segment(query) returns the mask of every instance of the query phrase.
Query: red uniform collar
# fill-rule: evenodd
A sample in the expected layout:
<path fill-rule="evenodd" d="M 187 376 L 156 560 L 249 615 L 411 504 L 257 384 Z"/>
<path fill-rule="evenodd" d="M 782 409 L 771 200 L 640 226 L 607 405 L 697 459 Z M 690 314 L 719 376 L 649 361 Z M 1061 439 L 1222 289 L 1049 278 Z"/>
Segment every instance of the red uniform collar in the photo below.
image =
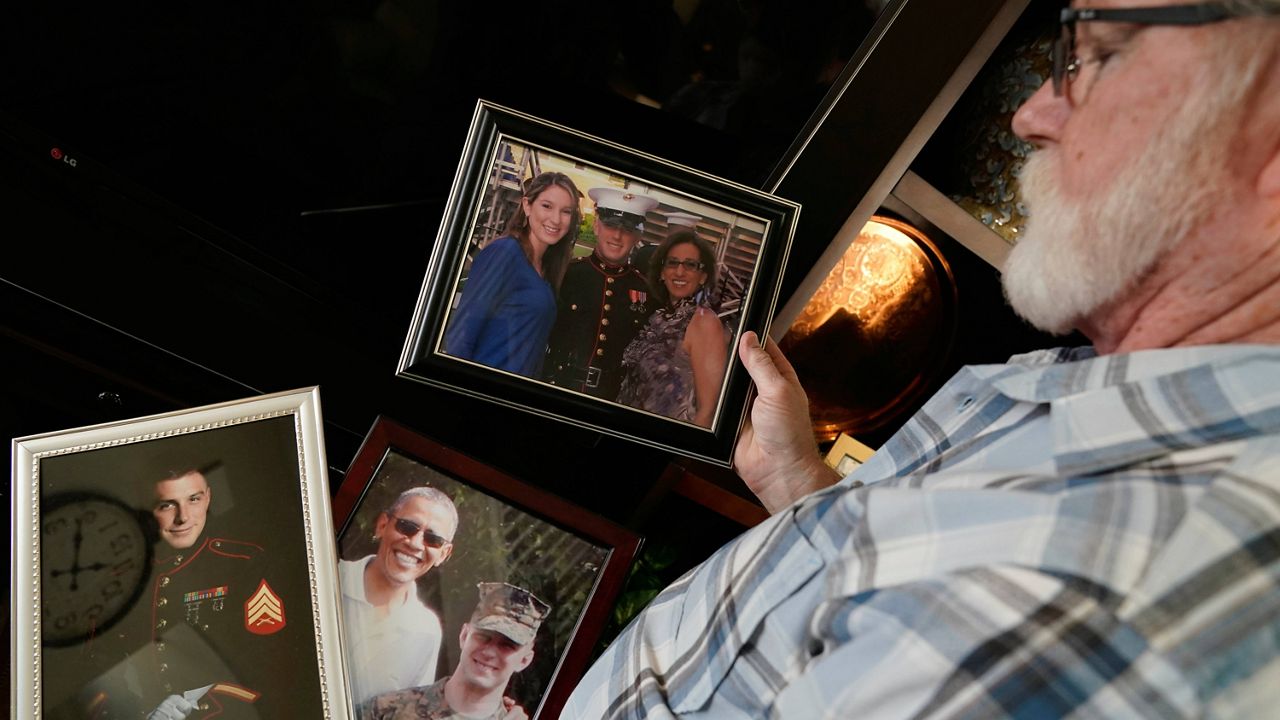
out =
<path fill-rule="evenodd" d="M 618 276 L 625 274 L 632 268 L 629 264 L 617 265 L 611 264 L 604 261 L 597 256 L 594 252 L 589 256 L 589 260 L 593 267 L 605 275 Z"/>

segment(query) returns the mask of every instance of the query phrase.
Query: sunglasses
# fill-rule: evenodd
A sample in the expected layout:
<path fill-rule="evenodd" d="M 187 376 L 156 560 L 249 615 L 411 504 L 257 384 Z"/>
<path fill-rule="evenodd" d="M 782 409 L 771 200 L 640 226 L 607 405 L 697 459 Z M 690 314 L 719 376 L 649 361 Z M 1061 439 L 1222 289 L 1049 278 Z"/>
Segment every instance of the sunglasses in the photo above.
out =
<path fill-rule="evenodd" d="M 393 522 L 396 531 L 407 538 L 411 539 L 421 532 L 426 546 L 437 549 L 449 544 L 450 540 L 427 529 L 415 522 L 410 520 L 392 516 Z"/>

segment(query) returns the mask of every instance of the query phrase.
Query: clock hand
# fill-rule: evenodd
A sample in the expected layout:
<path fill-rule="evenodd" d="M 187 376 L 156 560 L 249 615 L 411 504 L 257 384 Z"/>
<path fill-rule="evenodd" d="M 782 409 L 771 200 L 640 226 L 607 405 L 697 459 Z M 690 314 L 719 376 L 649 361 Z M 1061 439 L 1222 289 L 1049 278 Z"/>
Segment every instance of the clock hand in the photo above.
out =
<path fill-rule="evenodd" d="M 73 538 L 73 561 L 71 567 L 65 570 L 51 570 L 51 577 L 55 578 L 67 574 L 71 575 L 70 591 L 78 590 L 78 577 L 81 571 L 105 569 L 106 565 L 100 562 L 85 566 L 80 566 L 79 561 L 83 542 L 82 521 L 76 517 L 75 524 L 76 529 Z"/>
<path fill-rule="evenodd" d="M 72 576 L 70 590 L 75 591 L 78 587 L 78 576 L 81 569 L 79 565 L 80 554 L 83 541 L 82 524 L 80 518 L 75 518 L 75 533 L 73 537 L 74 550 L 73 555 Z"/>

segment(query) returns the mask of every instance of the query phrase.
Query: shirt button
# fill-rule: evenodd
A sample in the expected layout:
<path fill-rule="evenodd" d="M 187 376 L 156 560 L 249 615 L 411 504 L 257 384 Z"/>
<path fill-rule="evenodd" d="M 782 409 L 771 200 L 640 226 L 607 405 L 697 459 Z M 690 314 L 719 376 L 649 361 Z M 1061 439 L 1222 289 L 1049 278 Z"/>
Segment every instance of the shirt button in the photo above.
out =
<path fill-rule="evenodd" d="M 178 555 L 174 557 L 173 563 L 175 566 L 181 564 L 183 560 L 184 559 L 182 555 Z"/>
<path fill-rule="evenodd" d="M 164 629 L 167 625 L 167 620 L 161 619 L 156 625 L 156 630 L 160 630 Z"/>
<path fill-rule="evenodd" d="M 156 642 L 156 652 L 163 652 L 166 650 L 166 646 L 164 642 Z"/>
<path fill-rule="evenodd" d="M 571 304 L 570 309 L 573 310 L 577 310 L 578 308 L 577 304 Z"/>
<path fill-rule="evenodd" d="M 598 337 L 600 341 L 604 341 L 608 339 L 607 338 L 605 334 L 601 333 Z"/>
<path fill-rule="evenodd" d="M 157 606 L 162 607 L 166 606 L 167 604 L 167 598 L 165 597 L 160 597 L 157 602 Z"/>
<path fill-rule="evenodd" d="M 604 352 L 605 351 L 601 348 L 596 350 L 596 355 L 599 356 L 603 356 Z"/>
<path fill-rule="evenodd" d="M 606 290 L 604 294 L 605 294 L 606 297 L 611 297 L 613 294 L 611 290 Z"/>
<path fill-rule="evenodd" d="M 601 320 L 601 325 L 605 325 L 606 327 L 609 323 L 609 319 L 605 318 Z"/>
<path fill-rule="evenodd" d="M 161 578 L 160 583 L 160 587 L 167 587 L 170 583 L 170 578 L 166 576 Z"/>
<path fill-rule="evenodd" d="M 159 666 L 159 672 L 163 673 L 168 671 L 168 667 L 167 663 L 161 663 Z"/>
<path fill-rule="evenodd" d="M 613 277 L 609 277 L 605 279 L 608 284 L 610 284 L 615 283 L 615 279 Z"/>
<path fill-rule="evenodd" d="M 216 541 L 213 543 L 213 547 L 218 548 L 222 547 L 221 546 L 221 542 L 220 541 Z"/>
<path fill-rule="evenodd" d="M 611 308 L 610 304 L 607 303 L 603 305 L 603 310 L 608 312 Z"/>

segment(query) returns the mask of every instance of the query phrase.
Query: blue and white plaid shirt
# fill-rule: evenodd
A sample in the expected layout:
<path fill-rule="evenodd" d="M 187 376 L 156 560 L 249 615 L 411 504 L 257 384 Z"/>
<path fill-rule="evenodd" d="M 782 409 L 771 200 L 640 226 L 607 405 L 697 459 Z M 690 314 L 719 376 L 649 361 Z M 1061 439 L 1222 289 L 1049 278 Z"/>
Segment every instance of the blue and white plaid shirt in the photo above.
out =
<path fill-rule="evenodd" d="M 1009 365 L 965 367 L 872 459 L 836 486 L 809 496 L 738 538 L 659 595 L 591 669 L 570 699 L 562 718 L 708 718 L 1101 717 L 1276 716 L 1280 711 L 1280 347 L 1218 345 L 1097 357 L 1089 349 L 1044 351 L 1014 358 Z"/>

